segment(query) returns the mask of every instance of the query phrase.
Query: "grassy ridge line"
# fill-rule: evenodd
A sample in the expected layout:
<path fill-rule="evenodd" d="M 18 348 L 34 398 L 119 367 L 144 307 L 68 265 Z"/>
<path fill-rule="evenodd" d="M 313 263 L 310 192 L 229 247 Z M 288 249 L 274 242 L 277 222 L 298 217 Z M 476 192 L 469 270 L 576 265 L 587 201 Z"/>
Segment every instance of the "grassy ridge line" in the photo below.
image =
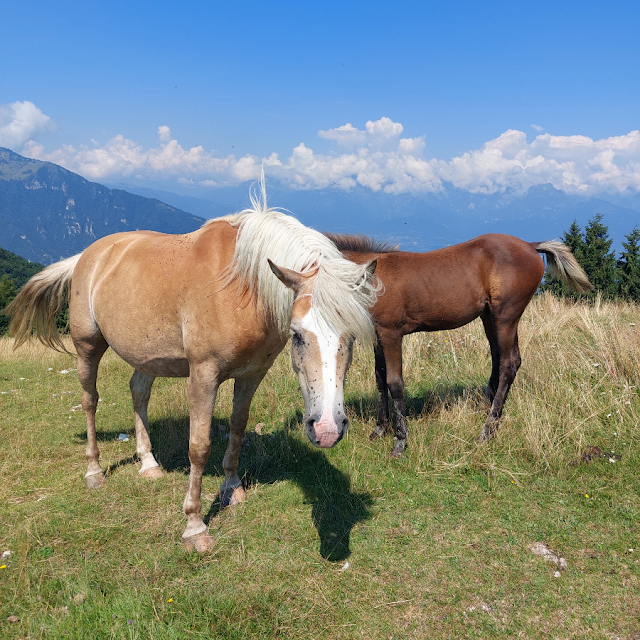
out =
<path fill-rule="evenodd" d="M 498 436 L 487 447 L 474 444 L 488 409 L 481 393 L 490 371 L 488 345 L 478 322 L 456 331 L 405 337 L 405 368 L 411 435 L 405 460 L 389 461 L 390 439 L 370 444 L 376 405 L 372 354 L 357 351 L 347 384 L 347 409 L 352 422 L 347 440 L 328 452 L 311 449 L 300 424 L 303 402 L 286 353 L 276 362 L 254 400 L 240 467 L 250 488 L 247 504 L 219 514 L 215 503 L 232 400 L 232 382 L 222 385 L 213 420 L 214 443 L 203 484 L 203 506 L 219 547 L 203 558 L 184 553 L 178 539 L 185 522 L 180 508 L 186 491 L 188 414 L 185 380 L 157 380 L 150 406 L 152 443 L 168 477 L 153 484 L 139 479 L 133 459 L 135 442 L 117 442 L 118 433 L 133 431 L 128 367 L 113 354 L 105 356 L 99 377 L 100 411 L 97 416 L 103 468 L 110 470 L 107 486 L 90 494 L 84 490 L 84 415 L 73 410 L 81 395 L 74 371 L 74 360 L 34 345 L 13 353 L 7 340 L 0 341 L 0 391 L 2 455 L 0 462 L 0 546 L 13 552 L 0 572 L 0 634 L 7 637 L 140 638 L 417 638 L 494 637 L 631 638 L 639 632 L 638 560 L 640 496 L 638 476 L 638 308 L 629 304 L 571 305 L 546 296 L 533 301 L 521 322 L 520 337 L 523 364 L 512 390 Z M 569 559 L 569 571 L 554 579 L 555 567 L 532 555 L 527 548 L 542 539 Z M 601 458 L 589 464 L 571 465 L 587 444 L 623 455 L 615 464 Z M 252 431 L 257 422 L 267 423 L 260 436 Z M 3 622 L 15 614 L 19 623 Z"/>

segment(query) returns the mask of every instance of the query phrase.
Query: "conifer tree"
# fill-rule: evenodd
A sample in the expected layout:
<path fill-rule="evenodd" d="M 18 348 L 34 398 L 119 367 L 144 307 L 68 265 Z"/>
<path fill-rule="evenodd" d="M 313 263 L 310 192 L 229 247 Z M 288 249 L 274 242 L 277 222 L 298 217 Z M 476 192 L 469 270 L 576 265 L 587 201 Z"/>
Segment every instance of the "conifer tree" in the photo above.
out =
<path fill-rule="evenodd" d="M 562 240 L 571 250 L 579 263 L 582 260 L 585 247 L 585 241 L 582 229 L 580 227 L 577 223 L 577 220 L 574 219 L 568 231 L 564 232 Z"/>
<path fill-rule="evenodd" d="M 612 241 L 608 236 L 608 227 L 602 223 L 603 215 L 598 212 L 588 223 L 585 228 L 584 244 L 581 255 L 575 255 L 584 269 L 595 289 L 589 296 L 594 297 L 598 291 L 603 297 L 612 298 L 616 296 L 618 287 L 616 279 L 616 263 L 615 252 L 610 252 Z"/>
<path fill-rule="evenodd" d="M 640 301 L 640 231 L 636 225 L 633 230 L 626 236 L 627 242 L 622 241 L 623 250 L 617 264 L 618 285 L 619 295 L 627 300 Z"/>

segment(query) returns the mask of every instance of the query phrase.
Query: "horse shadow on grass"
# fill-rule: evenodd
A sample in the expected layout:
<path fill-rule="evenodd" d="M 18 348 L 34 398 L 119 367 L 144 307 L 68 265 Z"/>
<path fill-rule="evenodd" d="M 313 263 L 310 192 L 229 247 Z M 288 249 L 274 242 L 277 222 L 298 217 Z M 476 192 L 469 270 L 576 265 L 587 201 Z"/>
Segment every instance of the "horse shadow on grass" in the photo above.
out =
<path fill-rule="evenodd" d="M 245 433 L 239 461 L 239 473 L 246 488 L 256 484 L 271 484 L 287 479 L 299 486 L 303 493 L 305 504 L 312 504 L 312 520 L 320 539 L 320 555 L 333 563 L 350 557 L 350 534 L 356 524 L 371 517 L 372 496 L 367 492 L 352 492 L 349 475 L 335 467 L 327 458 L 324 451 L 313 449 L 311 445 L 299 440 L 292 432 L 302 432 L 302 415 L 296 412 L 276 433 L 258 434 L 250 430 Z M 189 472 L 188 444 L 189 420 L 187 416 L 170 416 L 150 423 L 150 437 L 155 458 L 166 471 Z M 211 476 L 223 476 L 222 461 L 228 441 L 229 421 L 215 417 L 212 426 L 212 450 L 203 474 Z M 215 499 L 204 519 L 206 524 L 220 512 L 219 499 Z M 131 457 L 117 463 L 115 467 L 134 462 Z"/>

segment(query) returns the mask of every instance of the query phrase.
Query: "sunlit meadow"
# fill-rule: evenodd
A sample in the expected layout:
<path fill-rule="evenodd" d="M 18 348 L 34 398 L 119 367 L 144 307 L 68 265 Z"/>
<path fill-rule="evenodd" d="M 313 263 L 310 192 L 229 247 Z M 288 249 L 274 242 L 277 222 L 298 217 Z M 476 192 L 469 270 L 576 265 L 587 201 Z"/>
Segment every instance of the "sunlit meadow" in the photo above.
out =
<path fill-rule="evenodd" d="M 490 371 L 489 348 L 479 321 L 455 331 L 407 336 L 404 343 L 410 438 L 404 459 L 391 459 L 392 436 L 370 443 L 377 408 L 372 355 L 357 348 L 346 389 L 350 427 L 348 436 L 331 451 L 314 450 L 301 429 L 302 398 L 286 352 L 276 362 L 254 400 L 239 468 L 248 490 L 245 504 L 221 512 L 216 501 L 232 399 L 232 382 L 222 385 L 212 423 L 213 447 L 203 484 L 203 512 L 218 546 L 201 556 L 185 552 L 179 539 L 185 525 L 181 508 L 187 484 L 188 409 L 185 380 L 158 379 L 150 404 L 151 437 L 156 455 L 168 474 L 155 482 L 138 477 L 128 381 L 132 370 L 109 351 L 99 374 L 98 437 L 107 485 L 89 493 L 85 488 L 85 429 L 74 359 L 33 344 L 14 352 L 8 338 L 0 342 L 0 553 L 0 636 L 10 638 L 489 638 L 640 638 L 640 482 L 638 478 L 640 397 L 640 308 L 624 303 L 573 304 L 541 295 L 526 310 L 519 329 L 523 363 L 509 397 L 498 434 L 487 446 L 475 443 L 488 409 L 483 393 Z M 568 562 L 566 570 L 530 551 L 540 541 Z"/>

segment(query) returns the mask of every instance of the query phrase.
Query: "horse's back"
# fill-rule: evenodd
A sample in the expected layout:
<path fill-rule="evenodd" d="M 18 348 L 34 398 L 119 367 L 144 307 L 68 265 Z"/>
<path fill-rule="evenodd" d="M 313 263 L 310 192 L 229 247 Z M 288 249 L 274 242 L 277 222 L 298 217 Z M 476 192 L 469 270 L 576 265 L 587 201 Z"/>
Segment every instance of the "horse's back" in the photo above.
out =
<path fill-rule="evenodd" d="M 83 253 L 73 277 L 70 300 L 70 322 L 72 337 L 82 340 L 99 334 L 122 357 L 135 367 L 156 375 L 189 375 L 184 334 L 200 323 L 199 306 L 206 309 L 206 322 L 215 324 L 222 312 L 214 299 L 216 291 L 221 288 L 220 275 L 232 258 L 236 231 L 228 223 L 217 223 L 186 235 L 174 235 L 145 231 L 119 233 L 98 240 Z"/>
<path fill-rule="evenodd" d="M 515 237 L 503 234 L 486 234 L 462 243 L 423 253 L 396 251 L 378 254 L 345 252 L 349 258 L 359 262 L 378 257 L 376 274 L 385 285 L 385 293 L 380 296 L 372 312 L 379 328 L 405 333 L 457 328 L 477 318 L 487 306 L 497 306 L 506 301 L 513 301 L 518 307 L 526 305 L 539 285 L 544 271 L 544 263 L 531 244 Z"/>

